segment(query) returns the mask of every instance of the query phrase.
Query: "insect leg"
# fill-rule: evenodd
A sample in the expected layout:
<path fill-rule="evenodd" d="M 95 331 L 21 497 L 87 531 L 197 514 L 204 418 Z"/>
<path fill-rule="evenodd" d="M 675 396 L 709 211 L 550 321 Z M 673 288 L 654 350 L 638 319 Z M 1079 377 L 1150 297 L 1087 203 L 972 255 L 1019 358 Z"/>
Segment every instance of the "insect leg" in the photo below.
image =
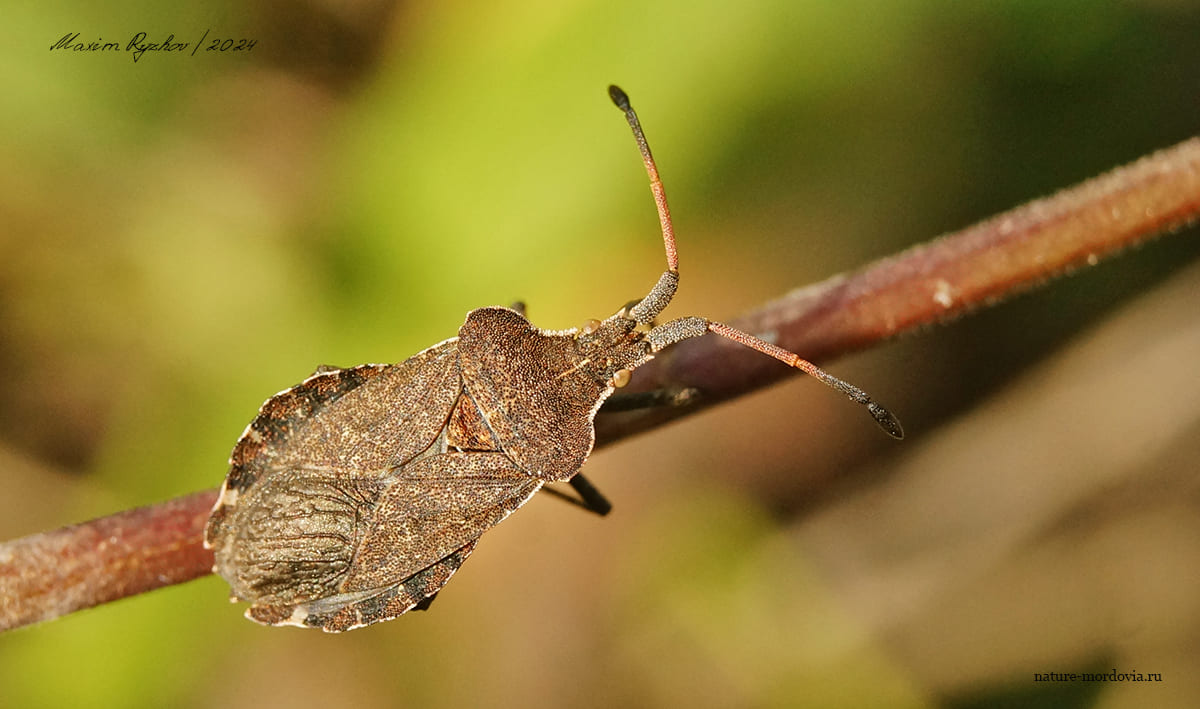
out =
<path fill-rule="evenodd" d="M 541 491 L 600 516 L 605 516 L 611 511 L 612 505 L 582 474 L 577 474 L 568 481 L 579 495 L 579 499 L 557 489 L 547 486 L 542 486 Z"/>
<path fill-rule="evenodd" d="M 700 390 L 690 387 L 667 387 L 655 390 L 640 392 L 617 392 L 610 396 L 601 407 L 600 413 L 609 413 L 649 408 L 682 406 L 692 403 L 700 396 Z"/>
<path fill-rule="evenodd" d="M 577 474 L 568 481 L 580 496 L 584 503 L 585 509 L 595 513 L 600 516 L 605 516 L 611 511 L 612 505 L 582 474 Z"/>

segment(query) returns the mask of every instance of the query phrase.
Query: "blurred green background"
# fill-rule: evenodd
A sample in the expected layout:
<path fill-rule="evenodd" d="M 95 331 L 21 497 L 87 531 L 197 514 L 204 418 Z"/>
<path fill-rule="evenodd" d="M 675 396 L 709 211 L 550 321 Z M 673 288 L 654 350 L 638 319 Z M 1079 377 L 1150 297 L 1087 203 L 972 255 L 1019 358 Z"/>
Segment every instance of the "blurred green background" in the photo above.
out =
<path fill-rule="evenodd" d="M 566 2 L 394 4 L 208 3 L 178 9 L 138 2 L 9 6 L 0 36 L 0 366 L 0 538 L 13 538 L 220 484 L 228 451 L 263 399 L 326 364 L 396 361 L 454 334 L 468 309 L 525 299 L 537 325 L 568 328 L 644 294 L 663 267 L 656 218 L 635 147 L 604 87 L 621 83 L 640 112 L 673 203 L 685 279 L 671 312 L 727 319 L 765 299 L 971 223 L 1195 134 L 1200 103 L 1200 7 L 1190 1 L 954 1 Z M 899 413 L 911 438 L 894 445 L 843 399 L 801 379 L 599 453 L 586 468 L 617 509 L 603 521 L 541 496 L 487 537 L 430 611 L 338 637 L 245 622 L 214 576 L 0 637 L 0 704 L 6 707 L 605 706 L 1196 706 L 1200 699 L 1200 486 L 1200 328 L 1195 317 L 1200 247 L 1192 229 L 978 315 L 831 365 Z M 208 29 L 212 38 L 257 39 L 249 53 L 144 54 L 47 51 L 65 33 L 124 43 L 136 32 L 193 43 Z M 1162 683 L 1038 684 L 1033 672 L 1109 671 L 1162 672 Z"/>

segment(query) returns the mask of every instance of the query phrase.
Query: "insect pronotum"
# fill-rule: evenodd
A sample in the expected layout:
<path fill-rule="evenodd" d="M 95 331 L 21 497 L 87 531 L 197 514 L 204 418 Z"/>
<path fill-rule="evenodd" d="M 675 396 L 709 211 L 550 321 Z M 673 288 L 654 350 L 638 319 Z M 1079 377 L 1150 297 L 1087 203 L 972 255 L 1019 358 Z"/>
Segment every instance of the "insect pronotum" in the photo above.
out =
<path fill-rule="evenodd" d="M 322 367 L 305 381 L 266 400 L 231 453 L 230 468 L 206 529 L 205 544 L 215 551 L 215 570 L 231 584 L 233 600 L 250 601 L 247 617 L 264 624 L 318 627 L 335 633 L 390 619 L 414 608 L 425 608 L 474 549 L 481 534 L 508 516 L 547 483 L 569 481 L 581 497 L 576 503 L 604 515 L 609 504 L 578 472 L 594 446 L 593 420 L 599 407 L 630 380 L 631 372 L 669 345 L 713 331 L 804 371 L 863 405 L 886 432 L 899 439 L 903 434 L 898 420 L 860 389 L 830 375 L 795 354 L 723 324 L 694 316 L 654 324 L 676 292 L 679 278 L 675 238 L 664 190 L 643 131 L 625 93 L 613 85 L 608 94 L 628 119 L 647 170 L 662 229 L 667 268 L 649 293 L 605 320 L 562 331 L 539 330 L 515 309 L 487 306 L 470 312 L 457 335 L 394 365 L 370 364 L 344 369 Z M 626 397 L 626 403 L 653 403 L 655 397 Z"/>

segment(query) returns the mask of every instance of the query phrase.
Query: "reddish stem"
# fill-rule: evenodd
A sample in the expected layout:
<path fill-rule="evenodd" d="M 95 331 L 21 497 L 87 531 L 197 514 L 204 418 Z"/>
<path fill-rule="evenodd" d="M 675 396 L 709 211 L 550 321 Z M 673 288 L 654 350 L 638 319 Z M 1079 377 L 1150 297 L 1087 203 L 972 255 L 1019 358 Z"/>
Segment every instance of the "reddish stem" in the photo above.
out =
<path fill-rule="evenodd" d="M 0 544 L 0 631 L 59 617 L 70 612 L 165 586 L 185 582 L 212 572 L 213 555 L 202 546 L 203 528 L 216 498 L 217 490 L 207 490 L 149 506 L 138 508 L 53 531 Z"/>
<path fill-rule="evenodd" d="M 854 271 L 796 290 L 729 323 L 818 363 L 863 348 L 901 333 L 958 316 L 971 309 L 993 304 L 1079 266 L 1090 265 L 1129 246 L 1180 228 L 1200 217 L 1200 138 L 1194 138 L 1042 199 L 1033 201 L 958 232 L 942 236 Z M 796 371 L 717 336 L 681 342 L 638 370 L 629 391 L 674 387 L 695 387 L 703 393 L 699 406 L 648 409 L 598 417 L 597 440 L 606 444 L 774 382 Z"/>
<path fill-rule="evenodd" d="M 1017 208 L 955 234 L 944 236 L 854 272 L 790 293 L 730 323 L 817 362 L 876 343 L 894 335 L 986 305 L 1149 238 L 1176 229 L 1200 217 L 1200 139 L 1192 139 L 1049 197 Z M 217 491 L 209 490 L 54 531 L 0 544 L 0 631 L 49 619 L 84 608 L 206 575 L 212 569 L 212 554 L 202 547 L 203 528 Z M 716 336 L 681 342 L 638 371 L 632 388 L 697 387 L 704 406 L 743 394 L 786 376 L 791 370 L 765 357 Z M 605 415 L 597 419 L 597 441 L 603 445 L 700 409 L 698 405 Z"/>

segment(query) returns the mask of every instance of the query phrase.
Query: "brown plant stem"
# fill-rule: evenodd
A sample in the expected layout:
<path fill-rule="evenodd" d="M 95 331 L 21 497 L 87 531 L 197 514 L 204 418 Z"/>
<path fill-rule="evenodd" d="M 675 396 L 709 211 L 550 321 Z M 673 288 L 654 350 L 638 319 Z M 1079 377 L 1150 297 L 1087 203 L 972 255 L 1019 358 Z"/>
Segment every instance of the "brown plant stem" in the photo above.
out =
<path fill-rule="evenodd" d="M 211 574 L 214 556 L 201 545 L 204 526 L 218 491 L 206 490 L 153 505 L 129 510 L 46 533 L 34 535 L 0 544 L 0 631 L 58 617 L 77 610 Z"/>
<path fill-rule="evenodd" d="M 948 320 L 975 308 L 993 304 L 1078 267 L 1090 265 L 1125 248 L 1182 227 L 1200 217 L 1200 138 L 1193 138 L 1055 194 L 1020 206 L 960 231 L 940 237 L 864 267 L 794 291 L 729 323 L 818 363 L 860 349 L 922 326 Z M 597 417 L 597 440 L 603 445 L 775 382 L 796 371 L 718 336 L 681 342 L 638 370 L 629 391 L 665 388 L 697 388 L 702 395 L 696 405 L 625 412 Z"/>
<path fill-rule="evenodd" d="M 860 269 L 793 292 L 730 323 L 813 360 L 822 361 L 999 300 L 1159 234 L 1175 230 L 1200 217 L 1200 139 L 1191 139 L 1044 199 L 1032 202 L 959 232 L 936 239 Z M 203 526 L 217 493 L 209 490 L 54 531 L 0 544 L 0 631 L 50 619 L 84 608 L 210 574 L 213 555 L 202 547 Z M 702 393 L 697 405 L 608 414 L 597 417 L 597 444 L 604 445 L 778 380 L 792 371 L 778 363 L 716 336 L 681 342 L 638 371 L 630 390 L 693 386 Z"/>

